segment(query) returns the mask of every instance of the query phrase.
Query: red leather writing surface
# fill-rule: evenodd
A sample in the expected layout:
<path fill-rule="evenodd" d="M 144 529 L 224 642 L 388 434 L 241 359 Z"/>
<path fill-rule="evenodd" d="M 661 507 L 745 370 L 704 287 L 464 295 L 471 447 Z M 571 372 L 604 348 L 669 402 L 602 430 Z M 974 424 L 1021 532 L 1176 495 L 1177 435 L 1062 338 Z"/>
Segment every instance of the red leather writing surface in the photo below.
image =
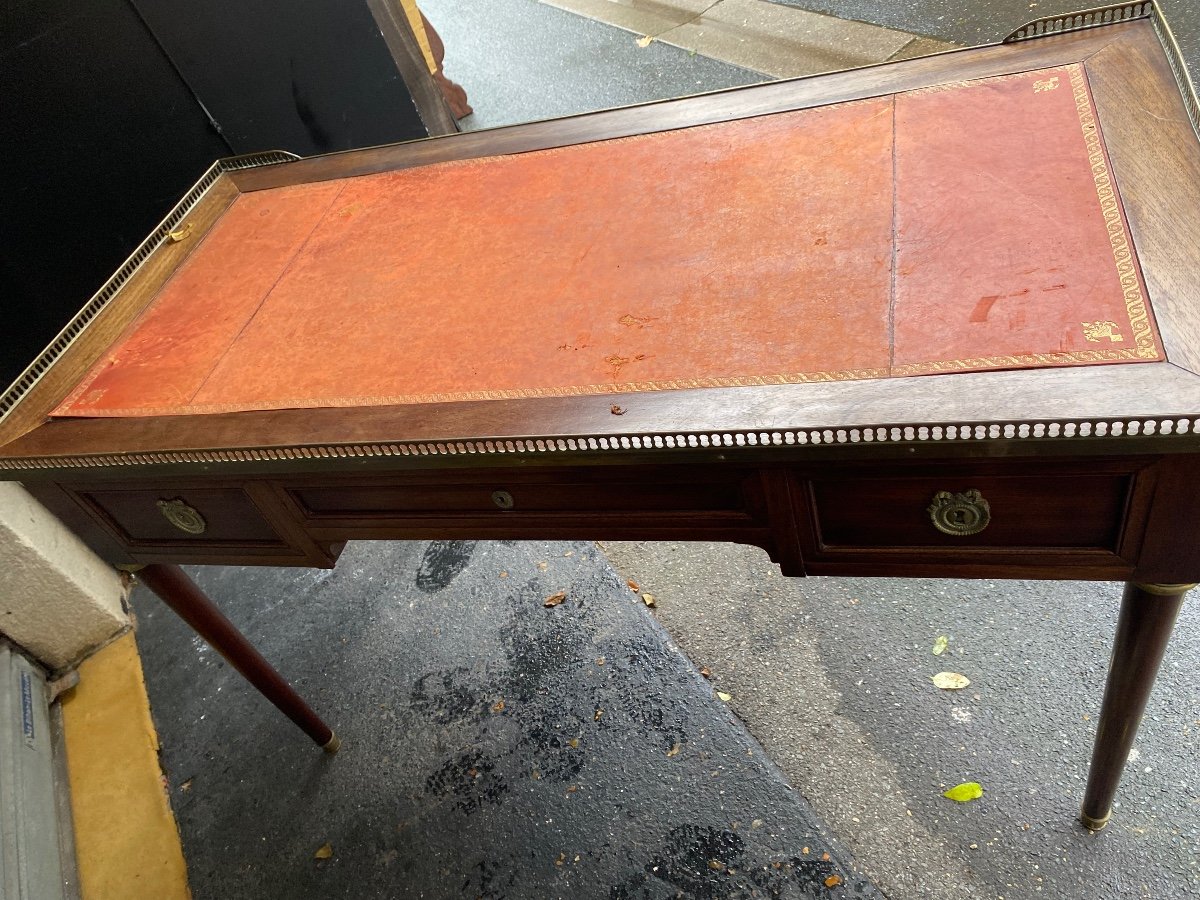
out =
<path fill-rule="evenodd" d="M 1080 68 L 1068 67 L 820 108 L 547 151 L 453 163 L 249 194 L 239 198 L 145 313 L 55 414 L 59 415 L 137 415 L 505 397 L 888 376 L 955 370 L 1161 359 Z"/>

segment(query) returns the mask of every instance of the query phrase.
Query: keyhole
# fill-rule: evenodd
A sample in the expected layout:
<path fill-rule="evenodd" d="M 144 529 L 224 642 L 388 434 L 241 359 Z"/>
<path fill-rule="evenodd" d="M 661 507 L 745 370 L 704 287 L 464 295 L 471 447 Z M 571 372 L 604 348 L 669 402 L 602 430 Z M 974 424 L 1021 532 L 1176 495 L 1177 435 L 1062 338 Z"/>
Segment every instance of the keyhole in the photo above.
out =
<path fill-rule="evenodd" d="M 952 512 L 953 524 L 960 525 L 967 525 L 967 514 L 965 510 L 957 509 Z"/>

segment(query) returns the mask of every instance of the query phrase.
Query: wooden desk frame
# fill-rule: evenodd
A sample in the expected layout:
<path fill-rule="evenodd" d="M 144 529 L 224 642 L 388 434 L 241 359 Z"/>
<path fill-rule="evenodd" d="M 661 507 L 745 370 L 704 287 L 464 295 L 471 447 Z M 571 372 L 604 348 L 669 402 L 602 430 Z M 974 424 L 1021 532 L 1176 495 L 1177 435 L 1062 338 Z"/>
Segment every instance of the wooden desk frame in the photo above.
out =
<path fill-rule="evenodd" d="M 350 539 L 544 538 L 731 540 L 763 546 L 786 574 L 1116 579 L 1127 583 L 1082 815 L 1089 829 L 1103 826 L 1183 595 L 1200 574 L 1200 358 L 1200 244 L 1180 237 L 1200 232 L 1200 161 L 1195 101 L 1164 23 L 1149 2 L 1029 25 L 1009 43 L 851 71 L 555 120 L 288 162 L 266 157 L 218 164 L 0 403 L 0 477 L 19 480 L 108 561 L 132 569 L 319 744 L 334 751 L 338 739 L 177 568 L 179 563 L 331 566 Z M 48 418 L 50 412 L 136 317 L 240 192 L 693 126 L 1070 63 L 1085 66 L 1166 355 L 1164 363 L 616 394 L 118 419 Z M 928 525 L 930 497 L 976 490 L 990 503 L 991 526 L 980 534 L 945 535 Z M 167 504 L 183 517 L 164 521 Z"/>

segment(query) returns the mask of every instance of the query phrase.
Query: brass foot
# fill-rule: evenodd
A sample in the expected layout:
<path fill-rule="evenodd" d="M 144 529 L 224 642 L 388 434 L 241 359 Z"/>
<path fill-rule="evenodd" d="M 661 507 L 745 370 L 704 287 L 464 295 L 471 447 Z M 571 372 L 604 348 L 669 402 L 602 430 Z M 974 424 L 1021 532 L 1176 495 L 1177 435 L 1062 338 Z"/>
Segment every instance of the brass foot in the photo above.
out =
<path fill-rule="evenodd" d="M 1111 809 L 1105 815 L 1099 818 L 1094 818 L 1083 812 L 1080 813 L 1080 822 L 1087 828 L 1092 831 L 1098 831 L 1104 828 L 1108 822 L 1111 816 Z"/>
<path fill-rule="evenodd" d="M 321 748 L 327 753 L 332 755 L 337 753 L 341 746 L 341 739 L 336 734 L 332 734 L 330 740 Z"/>

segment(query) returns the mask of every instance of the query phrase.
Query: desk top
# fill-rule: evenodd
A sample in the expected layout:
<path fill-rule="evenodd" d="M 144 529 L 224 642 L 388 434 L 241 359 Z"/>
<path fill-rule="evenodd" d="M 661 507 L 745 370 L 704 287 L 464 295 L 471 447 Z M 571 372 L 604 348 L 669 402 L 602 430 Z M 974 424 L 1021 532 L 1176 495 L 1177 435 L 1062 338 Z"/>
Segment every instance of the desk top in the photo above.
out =
<path fill-rule="evenodd" d="M 32 383 L 0 428 L 0 467 L 48 466 L 135 453 L 183 453 L 180 462 L 212 460 L 213 449 L 270 448 L 269 457 L 317 443 L 466 441 L 482 452 L 488 438 L 628 436 L 746 430 L 983 427 L 1022 422 L 1069 423 L 1157 416 L 1156 431 L 1184 435 L 1200 430 L 1200 346 L 1199 248 L 1177 237 L 1200 230 L 1200 147 L 1159 33 L 1149 21 L 1132 21 L 989 48 L 583 116 L 211 175 L 176 212 L 81 333 Z"/>
<path fill-rule="evenodd" d="M 263 190 L 238 197 L 140 316 L 56 411 L 57 416 L 147 416 L 335 406 L 356 406 L 880 378 L 945 372 L 1162 360 L 1082 64 L 929 87 L 882 97 L 618 139 Z"/>

